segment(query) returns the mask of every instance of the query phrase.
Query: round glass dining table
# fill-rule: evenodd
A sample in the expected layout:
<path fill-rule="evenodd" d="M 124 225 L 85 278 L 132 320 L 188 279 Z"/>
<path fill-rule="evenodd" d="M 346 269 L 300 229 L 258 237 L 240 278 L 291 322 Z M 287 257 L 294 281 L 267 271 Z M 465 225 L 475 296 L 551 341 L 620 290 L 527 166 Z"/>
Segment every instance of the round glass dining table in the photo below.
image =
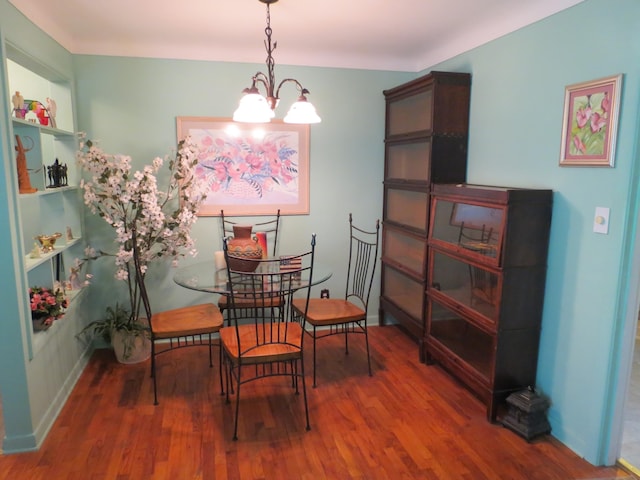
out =
<path fill-rule="evenodd" d="M 224 294 L 228 294 L 227 275 L 227 271 L 225 268 L 221 269 L 216 269 L 215 260 L 210 260 L 178 268 L 173 278 L 175 283 L 183 287 L 193 290 L 205 292 Z M 311 285 L 317 285 L 327 280 L 332 276 L 332 272 L 328 265 L 319 262 L 315 262 L 313 268 L 313 276 Z M 300 282 L 302 285 L 306 286 L 305 278 L 303 277 Z"/>

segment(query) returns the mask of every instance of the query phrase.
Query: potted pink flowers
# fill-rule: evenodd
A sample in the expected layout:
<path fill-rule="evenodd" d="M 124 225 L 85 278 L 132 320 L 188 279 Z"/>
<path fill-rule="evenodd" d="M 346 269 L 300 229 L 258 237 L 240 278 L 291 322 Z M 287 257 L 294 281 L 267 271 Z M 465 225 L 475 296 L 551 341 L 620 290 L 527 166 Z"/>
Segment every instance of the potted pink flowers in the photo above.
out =
<path fill-rule="evenodd" d="M 31 312 L 34 330 L 46 330 L 52 325 L 54 321 L 63 317 L 68 304 L 68 300 L 63 291 L 59 288 L 54 290 L 44 287 L 34 286 L 29 289 Z"/>

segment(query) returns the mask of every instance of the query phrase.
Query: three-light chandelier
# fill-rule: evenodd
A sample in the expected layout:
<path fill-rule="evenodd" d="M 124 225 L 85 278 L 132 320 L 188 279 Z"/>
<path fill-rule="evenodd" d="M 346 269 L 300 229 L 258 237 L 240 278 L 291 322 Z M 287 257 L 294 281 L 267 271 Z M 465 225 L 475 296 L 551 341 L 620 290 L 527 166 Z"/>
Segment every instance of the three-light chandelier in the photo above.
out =
<path fill-rule="evenodd" d="M 272 30 L 270 24 L 270 5 L 279 0 L 258 0 L 267 6 L 267 25 L 265 29 L 266 39 L 264 43 L 268 55 L 266 60 L 267 74 L 258 71 L 252 78 L 252 86 L 243 90 L 244 94 L 237 109 L 234 113 L 233 120 L 238 122 L 255 123 L 263 123 L 270 122 L 275 115 L 274 111 L 278 104 L 280 90 L 285 83 L 294 83 L 299 91 L 299 96 L 297 100 L 290 108 L 283 120 L 287 123 L 308 124 L 321 122 L 321 118 L 317 115 L 315 108 L 307 99 L 309 91 L 300 84 L 296 79 L 286 78 L 279 83 L 276 90 L 274 68 L 275 64 L 273 53 L 277 46 L 277 42 L 272 42 Z M 266 91 L 266 96 L 261 95 L 258 88 L 260 84 Z"/>

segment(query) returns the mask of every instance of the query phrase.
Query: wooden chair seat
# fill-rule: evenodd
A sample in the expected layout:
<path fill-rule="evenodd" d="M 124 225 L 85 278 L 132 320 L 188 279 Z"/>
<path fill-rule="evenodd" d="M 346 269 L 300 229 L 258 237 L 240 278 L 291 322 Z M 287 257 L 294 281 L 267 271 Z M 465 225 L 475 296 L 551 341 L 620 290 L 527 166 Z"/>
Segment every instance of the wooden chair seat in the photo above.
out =
<path fill-rule="evenodd" d="M 153 329 L 154 337 L 158 339 L 163 339 L 172 338 L 180 336 L 197 335 L 215 333 L 219 331 L 223 324 L 223 317 L 219 309 L 212 303 L 193 305 L 160 312 L 153 314 Z"/>
<path fill-rule="evenodd" d="M 363 309 L 344 299 L 333 299 L 313 298 L 310 299 L 306 318 L 308 323 L 315 326 L 326 326 L 343 324 L 347 322 L 363 320 L 366 318 L 366 313 Z M 305 299 L 294 299 L 293 305 L 297 312 L 302 313 L 305 307 Z"/>
<path fill-rule="evenodd" d="M 286 361 L 295 359 L 301 355 L 301 349 L 302 327 L 296 323 L 282 323 L 278 329 L 278 324 L 263 326 L 256 329 L 254 325 L 239 325 L 237 336 L 235 327 L 225 327 L 220 330 L 220 338 L 224 349 L 230 359 L 237 365 L 239 359 L 238 352 L 243 364 L 267 363 L 273 361 Z M 238 335 L 240 340 L 240 349 L 238 346 Z M 263 339 L 270 339 L 271 343 Z M 285 327 L 287 330 L 285 338 Z"/>

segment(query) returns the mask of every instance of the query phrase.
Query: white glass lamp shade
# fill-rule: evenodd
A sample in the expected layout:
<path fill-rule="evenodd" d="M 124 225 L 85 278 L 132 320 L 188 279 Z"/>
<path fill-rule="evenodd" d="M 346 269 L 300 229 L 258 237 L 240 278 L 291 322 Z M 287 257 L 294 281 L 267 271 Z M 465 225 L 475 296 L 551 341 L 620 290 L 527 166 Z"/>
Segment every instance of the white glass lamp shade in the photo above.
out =
<path fill-rule="evenodd" d="M 237 122 L 250 123 L 269 123 L 274 116 L 274 112 L 271 109 L 266 99 L 258 93 L 247 93 L 240 99 L 239 106 L 233 114 L 233 120 Z"/>
<path fill-rule="evenodd" d="M 320 123 L 322 119 L 317 115 L 315 107 L 304 97 L 300 97 L 291 107 L 283 120 L 285 123 L 298 124 L 307 124 Z"/>

